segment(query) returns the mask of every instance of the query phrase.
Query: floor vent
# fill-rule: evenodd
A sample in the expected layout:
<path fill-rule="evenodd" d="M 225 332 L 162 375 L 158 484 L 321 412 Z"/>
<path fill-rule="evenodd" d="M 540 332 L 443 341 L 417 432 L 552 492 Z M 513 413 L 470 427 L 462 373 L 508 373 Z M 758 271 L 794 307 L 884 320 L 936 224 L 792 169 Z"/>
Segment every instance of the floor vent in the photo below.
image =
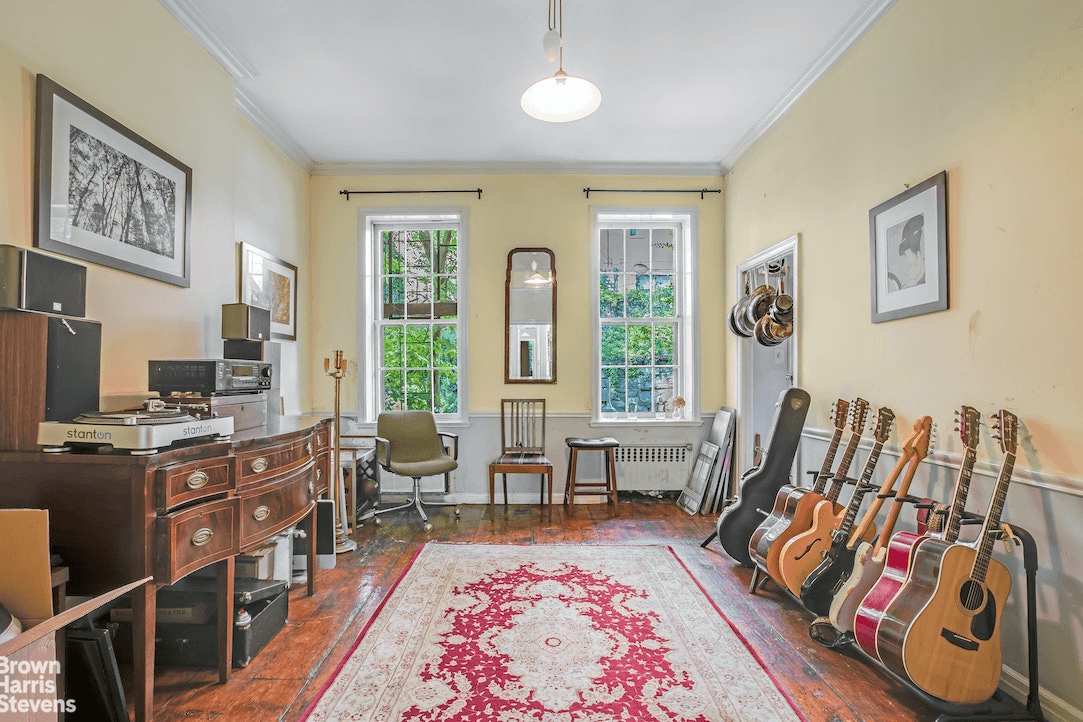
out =
<path fill-rule="evenodd" d="M 692 444 L 670 444 L 666 445 L 622 445 L 615 450 L 616 461 L 626 463 L 686 463 L 692 448 Z"/>

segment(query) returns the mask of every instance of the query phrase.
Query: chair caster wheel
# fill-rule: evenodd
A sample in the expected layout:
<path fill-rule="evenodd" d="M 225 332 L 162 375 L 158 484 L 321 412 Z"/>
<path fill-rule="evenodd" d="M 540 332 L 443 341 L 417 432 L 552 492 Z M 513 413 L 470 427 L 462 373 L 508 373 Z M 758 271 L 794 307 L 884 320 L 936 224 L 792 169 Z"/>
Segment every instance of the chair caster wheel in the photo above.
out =
<path fill-rule="evenodd" d="M 431 532 L 433 529 L 433 525 L 430 523 L 425 523 L 423 528 L 425 532 Z"/>
<path fill-rule="evenodd" d="M 458 518 L 461 514 L 461 510 L 459 507 L 455 507 L 454 510 L 454 515 Z"/>
<path fill-rule="evenodd" d="M 381 525 L 381 520 L 380 522 L 379 518 L 374 518 L 373 523 L 374 525 L 378 527 Z"/>

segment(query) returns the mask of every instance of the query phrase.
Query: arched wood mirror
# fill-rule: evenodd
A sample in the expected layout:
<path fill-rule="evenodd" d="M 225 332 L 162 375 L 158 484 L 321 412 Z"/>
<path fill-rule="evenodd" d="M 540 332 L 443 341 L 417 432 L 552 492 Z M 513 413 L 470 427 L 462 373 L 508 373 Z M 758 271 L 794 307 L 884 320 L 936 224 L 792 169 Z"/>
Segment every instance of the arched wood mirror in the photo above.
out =
<path fill-rule="evenodd" d="M 557 301 L 555 259 L 553 252 L 546 248 L 515 248 L 508 253 L 505 301 L 505 383 L 556 383 L 556 317 Z"/>

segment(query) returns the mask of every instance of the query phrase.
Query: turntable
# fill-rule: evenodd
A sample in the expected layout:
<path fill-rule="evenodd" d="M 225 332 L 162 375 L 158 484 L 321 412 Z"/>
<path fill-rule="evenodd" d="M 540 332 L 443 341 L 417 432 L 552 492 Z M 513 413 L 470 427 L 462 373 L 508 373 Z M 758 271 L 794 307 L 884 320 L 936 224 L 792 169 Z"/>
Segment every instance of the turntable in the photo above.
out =
<path fill-rule="evenodd" d="M 153 398 L 145 404 L 144 408 L 117 412 L 86 412 L 70 422 L 47 421 L 39 423 L 37 441 L 45 452 L 64 452 L 76 447 L 101 446 L 108 445 L 131 454 L 152 454 L 171 446 L 210 441 L 229 437 L 234 431 L 233 417 L 212 417 L 204 406 L 178 404 L 172 408 Z"/>

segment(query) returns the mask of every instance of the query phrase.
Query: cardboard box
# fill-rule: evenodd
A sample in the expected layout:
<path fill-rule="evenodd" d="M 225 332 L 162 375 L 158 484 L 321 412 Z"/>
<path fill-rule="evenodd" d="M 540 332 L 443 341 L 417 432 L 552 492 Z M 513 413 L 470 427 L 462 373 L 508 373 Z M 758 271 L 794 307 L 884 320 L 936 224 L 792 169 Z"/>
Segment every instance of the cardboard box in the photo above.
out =
<path fill-rule="evenodd" d="M 57 720 L 59 710 L 71 711 L 76 701 L 65 699 L 56 679 L 61 668 L 56 655 L 56 632 L 68 624 L 88 614 L 104 604 L 150 581 L 150 577 L 129 584 L 75 606 L 58 614 L 53 615 L 48 514 L 46 510 L 18 509 L 0 509 L 0 547 L 5 553 L 0 556 L 0 601 L 23 626 L 23 633 L 0 646 L 0 677 L 5 677 L 10 691 L 13 682 L 37 682 L 24 692 L 7 693 L 0 708 L 0 718 L 41 722 Z"/>

